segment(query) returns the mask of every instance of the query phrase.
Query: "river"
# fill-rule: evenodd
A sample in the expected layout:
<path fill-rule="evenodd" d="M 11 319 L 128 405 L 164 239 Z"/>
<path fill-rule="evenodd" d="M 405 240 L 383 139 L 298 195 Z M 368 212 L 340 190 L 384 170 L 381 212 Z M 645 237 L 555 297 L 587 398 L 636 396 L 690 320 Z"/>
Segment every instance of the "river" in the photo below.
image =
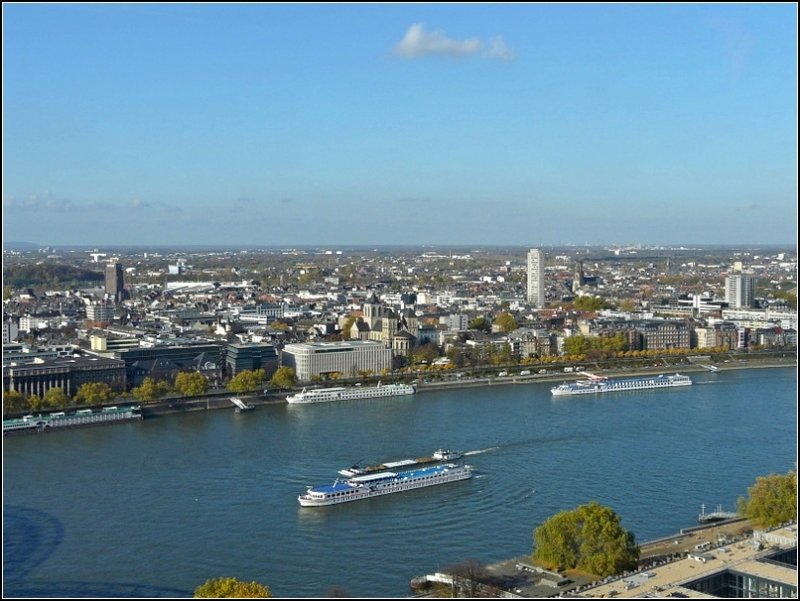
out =
<path fill-rule="evenodd" d="M 212 577 L 231 576 L 268 585 L 277 597 L 322 597 L 337 587 L 353 597 L 407 596 L 409 579 L 469 559 L 491 562 L 531 552 L 533 528 L 554 513 L 593 500 L 612 507 L 641 543 L 694 524 L 702 503 L 711 511 L 720 503 L 729 511 L 759 475 L 787 471 L 797 465 L 797 373 L 795 367 L 692 374 L 694 387 L 554 398 L 547 383 L 438 391 L 404 397 L 302 406 L 265 405 L 252 412 L 212 411 L 147 419 L 141 422 L 4 439 L 4 511 L 4 596 L 97 597 L 189 597 L 195 587 Z M 331 507 L 302 509 L 295 498 L 309 485 L 333 482 L 338 470 L 359 461 L 370 463 L 426 455 L 441 447 L 464 451 L 477 476 L 469 480 Z"/>

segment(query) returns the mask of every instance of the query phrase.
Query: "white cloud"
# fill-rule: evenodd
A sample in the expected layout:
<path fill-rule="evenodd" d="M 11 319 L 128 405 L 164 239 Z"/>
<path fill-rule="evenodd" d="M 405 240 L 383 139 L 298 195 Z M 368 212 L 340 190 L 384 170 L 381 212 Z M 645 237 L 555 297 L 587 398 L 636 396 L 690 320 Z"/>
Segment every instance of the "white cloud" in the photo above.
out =
<path fill-rule="evenodd" d="M 175 208 L 164 202 L 156 200 L 156 201 L 143 200 L 136 198 L 132 200 L 121 204 L 121 208 L 126 209 L 157 209 L 172 210 Z"/>
<path fill-rule="evenodd" d="M 404 58 L 412 59 L 438 55 L 442 56 L 459 57 L 474 54 L 481 50 L 482 44 L 480 38 L 471 38 L 461 41 L 451 39 L 441 30 L 437 30 L 428 32 L 424 30 L 423 24 L 418 23 L 410 26 L 403 38 L 394 48 L 394 53 Z"/>
<path fill-rule="evenodd" d="M 513 62 L 516 58 L 516 54 L 513 49 L 509 46 L 501 36 L 496 36 L 489 39 L 489 47 L 485 55 L 489 58 L 500 60 L 507 62 Z"/>
<path fill-rule="evenodd" d="M 49 192 L 42 194 L 34 194 L 21 198 L 14 196 L 3 197 L 2 204 L 3 209 L 11 212 L 58 213 L 99 212 L 123 211 L 126 215 L 130 210 L 159 209 L 170 210 L 174 208 L 162 201 L 148 201 L 139 199 L 117 202 L 101 200 L 97 201 L 75 201 L 56 197 Z"/>
<path fill-rule="evenodd" d="M 72 210 L 76 207 L 71 201 L 62 199 L 55 198 L 48 193 L 41 195 L 30 195 L 24 198 L 19 198 L 12 196 L 3 198 L 2 205 L 4 210 L 15 211 L 44 212 L 64 212 Z"/>

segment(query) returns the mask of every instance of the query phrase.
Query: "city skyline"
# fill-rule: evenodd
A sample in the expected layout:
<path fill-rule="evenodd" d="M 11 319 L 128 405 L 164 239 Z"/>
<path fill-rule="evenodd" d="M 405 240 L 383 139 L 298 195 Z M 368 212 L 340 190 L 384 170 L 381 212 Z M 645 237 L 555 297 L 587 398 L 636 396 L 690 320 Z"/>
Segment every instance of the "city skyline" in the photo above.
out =
<path fill-rule="evenodd" d="M 98 5 L 4 5 L 3 238 L 59 246 L 96 245 L 500 245 L 538 247 L 567 244 L 784 244 L 797 239 L 797 12 L 795 4 L 677 5 Z"/>

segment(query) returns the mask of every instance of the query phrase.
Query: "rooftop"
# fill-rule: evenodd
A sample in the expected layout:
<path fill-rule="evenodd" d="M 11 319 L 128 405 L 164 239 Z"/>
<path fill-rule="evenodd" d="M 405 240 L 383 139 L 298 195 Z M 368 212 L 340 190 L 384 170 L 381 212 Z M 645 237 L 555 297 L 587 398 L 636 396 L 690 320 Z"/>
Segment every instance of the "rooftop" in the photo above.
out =
<path fill-rule="evenodd" d="M 637 574 L 582 591 L 579 596 L 589 598 L 617 597 L 622 598 L 639 598 L 645 596 L 677 596 L 697 598 L 716 598 L 689 587 L 691 583 L 729 570 L 781 584 L 797 592 L 797 569 L 789 566 L 768 560 L 768 556 L 774 553 L 776 548 L 789 550 L 797 545 L 797 527 L 793 525 L 770 532 L 758 543 L 757 534 L 752 538 L 716 548 L 702 553 L 689 553 L 686 558 L 662 565 Z M 772 548 L 764 550 L 762 545 L 767 545 Z"/>

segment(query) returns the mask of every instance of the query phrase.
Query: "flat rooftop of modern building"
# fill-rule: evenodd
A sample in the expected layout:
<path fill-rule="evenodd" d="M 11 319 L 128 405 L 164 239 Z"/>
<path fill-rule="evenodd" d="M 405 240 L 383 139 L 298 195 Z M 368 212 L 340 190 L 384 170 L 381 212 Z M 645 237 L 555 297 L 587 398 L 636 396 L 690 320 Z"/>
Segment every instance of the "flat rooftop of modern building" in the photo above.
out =
<path fill-rule="evenodd" d="M 123 362 L 117 359 L 103 357 L 89 356 L 76 356 L 65 357 L 36 357 L 34 361 L 30 362 L 13 362 L 3 365 L 4 368 L 13 368 L 18 371 L 27 369 L 31 370 L 53 368 L 59 368 L 80 367 L 84 368 L 101 366 L 109 368 L 124 366 Z"/>
<path fill-rule="evenodd" d="M 331 349 L 352 347 L 375 346 L 385 347 L 384 343 L 380 341 L 368 340 L 350 340 L 346 341 L 326 342 L 317 342 L 295 343 L 286 345 L 286 348 L 291 347 L 297 347 L 311 349 Z"/>
<path fill-rule="evenodd" d="M 663 565 L 654 567 L 642 572 L 580 592 L 580 597 L 591 598 L 609 597 L 626 598 L 640 598 L 644 596 L 662 597 L 675 596 L 694 598 L 717 598 L 685 586 L 692 582 L 730 570 L 783 584 L 796 590 L 798 579 L 796 568 L 768 560 L 777 548 L 787 550 L 797 546 L 797 525 L 792 525 L 768 533 L 770 541 L 764 543 L 765 549 L 755 545 L 756 539 L 752 537 L 744 540 L 699 552 L 689 553 L 686 558 Z"/>

